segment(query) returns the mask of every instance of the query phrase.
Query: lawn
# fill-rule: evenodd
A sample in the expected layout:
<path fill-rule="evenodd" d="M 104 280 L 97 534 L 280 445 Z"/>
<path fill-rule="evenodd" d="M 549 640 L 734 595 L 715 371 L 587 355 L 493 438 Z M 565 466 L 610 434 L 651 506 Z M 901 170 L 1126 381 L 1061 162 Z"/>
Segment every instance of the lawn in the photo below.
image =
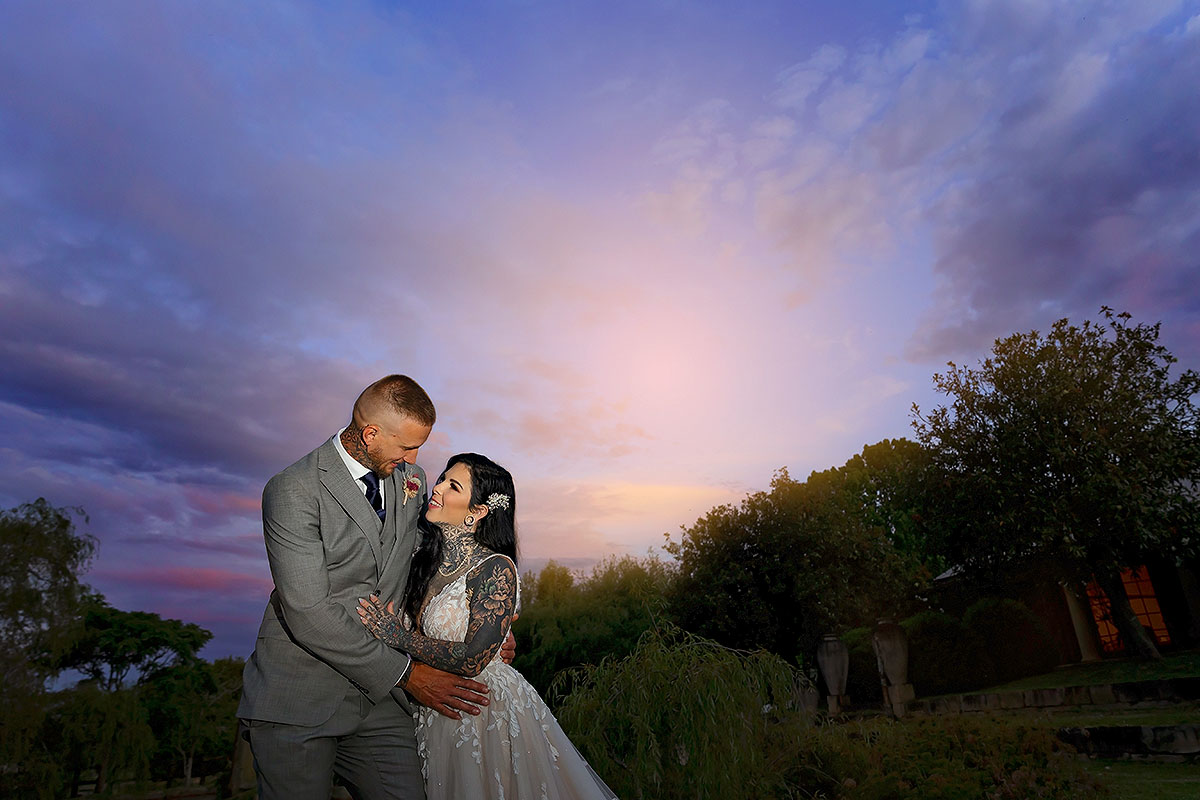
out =
<path fill-rule="evenodd" d="M 1106 761 L 1098 760 L 1087 762 L 1085 769 L 1111 788 L 1113 797 L 1122 800 L 1196 800 L 1200 795 L 1200 763 L 1159 763 L 1124 761 Z"/>
<path fill-rule="evenodd" d="M 1033 712 L 1011 712 L 1017 715 L 1028 714 L 1031 720 L 1041 719 L 1056 728 L 1069 727 L 1126 726 L 1161 726 L 1194 725 L 1200 722 L 1200 703 L 1187 703 L 1155 708 L 1133 709 L 1114 709 L 1092 710 L 1087 707 L 1075 707 L 1065 710 L 1049 710 Z"/>
<path fill-rule="evenodd" d="M 1200 677 L 1200 651 L 1192 650 L 1170 654 L 1157 662 L 1125 658 L 1104 660 L 1100 662 L 1067 665 L 1050 672 L 978 691 L 983 692 L 997 692 L 1147 681 L 1191 677 Z"/>
<path fill-rule="evenodd" d="M 1187 651 L 1166 656 L 1159 662 L 1149 662 L 1132 659 L 1116 659 L 1095 663 L 1070 665 L 1051 672 L 979 691 L 997 692 L 1184 678 L 1200 676 L 1200 651 Z M 1137 761 L 1094 760 L 1085 762 L 1085 769 L 1111 789 L 1112 797 L 1122 800 L 1197 800 L 1200 796 L 1200 762 L 1180 763 Z M 1152 708 L 1108 708 L 1101 710 L 1084 707 L 1056 710 L 1004 712 L 1013 719 L 1023 719 L 1034 725 L 1055 729 L 1063 727 L 1128 726 L 1138 725 L 1157 726 L 1196 724 L 1200 719 L 1200 703 L 1190 702 Z"/>

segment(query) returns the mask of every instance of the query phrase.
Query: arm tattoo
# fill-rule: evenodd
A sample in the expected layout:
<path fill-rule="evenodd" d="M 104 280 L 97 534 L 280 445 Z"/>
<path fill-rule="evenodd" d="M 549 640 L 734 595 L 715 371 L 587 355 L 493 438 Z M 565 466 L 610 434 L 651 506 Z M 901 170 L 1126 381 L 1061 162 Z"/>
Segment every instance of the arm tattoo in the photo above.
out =
<path fill-rule="evenodd" d="M 405 630 L 396 614 L 389 614 L 375 602 L 375 610 L 364 615 L 364 622 L 378 638 L 395 648 L 403 650 L 419 661 L 435 668 L 469 677 L 476 677 L 498 652 L 512 618 L 516 597 L 516 572 L 507 558 L 491 558 L 481 566 L 478 573 L 468 575 L 467 584 L 470 597 L 470 616 L 465 641 L 458 642 L 429 638 L 417 632 Z"/>
<path fill-rule="evenodd" d="M 360 617 L 374 636 L 393 648 L 398 649 L 404 649 L 403 644 L 404 638 L 408 633 L 403 624 L 403 619 L 400 613 L 389 612 L 381 600 L 376 596 L 372 595 L 366 604 L 360 601 L 359 609 Z"/>

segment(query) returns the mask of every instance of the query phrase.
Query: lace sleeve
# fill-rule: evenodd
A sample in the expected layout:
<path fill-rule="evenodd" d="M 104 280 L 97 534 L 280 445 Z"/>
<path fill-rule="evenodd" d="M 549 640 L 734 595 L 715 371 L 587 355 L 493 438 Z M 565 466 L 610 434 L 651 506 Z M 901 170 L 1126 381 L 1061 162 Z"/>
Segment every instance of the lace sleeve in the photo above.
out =
<path fill-rule="evenodd" d="M 392 646 L 408 653 L 418 661 L 441 670 L 469 677 L 476 677 L 498 652 L 513 616 L 517 592 L 516 568 L 507 557 L 489 557 L 466 576 L 467 590 L 470 598 L 469 619 L 465 640 L 460 642 L 429 638 L 418 632 L 406 630 L 385 620 L 372 626 L 376 635 Z"/>

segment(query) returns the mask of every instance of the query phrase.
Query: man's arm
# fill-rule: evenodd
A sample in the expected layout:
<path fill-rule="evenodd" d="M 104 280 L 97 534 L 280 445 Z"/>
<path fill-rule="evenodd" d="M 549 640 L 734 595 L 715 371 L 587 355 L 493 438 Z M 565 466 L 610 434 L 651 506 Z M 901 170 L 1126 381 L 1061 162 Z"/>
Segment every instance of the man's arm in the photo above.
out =
<path fill-rule="evenodd" d="M 311 486 L 294 474 L 284 472 L 268 482 L 263 495 L 263 526 L 269 564 L 287 627 L 298 644 L 348 678 L 374 702 L 379 702 L 395 685 L 408 663 L 408 656 L 389 648 L 371 636 L 345 607 L 332 599 L 324 543 L 321 536 L 318 500 Z"/>

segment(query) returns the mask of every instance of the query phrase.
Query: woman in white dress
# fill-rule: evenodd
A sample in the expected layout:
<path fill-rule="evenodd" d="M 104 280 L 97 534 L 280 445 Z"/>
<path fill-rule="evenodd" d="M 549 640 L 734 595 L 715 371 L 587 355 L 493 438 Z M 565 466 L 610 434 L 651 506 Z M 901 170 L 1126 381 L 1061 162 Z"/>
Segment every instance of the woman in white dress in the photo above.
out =
<path fill-rule="evenodd" d="M 463 714 L 457 721 L 422 706 L 417 713 L 417 736 L 429 800 L 556 800 L 612 800 L 616 797 L 594 772 L 570 742 L 540 696 L 519 673 L 500 659 L 499 652 L 518 604 L 519 580 L 516 566 L 515 493 L 510 473 L 484 456 L 468 453 L 452 457 L 434 488 L 421 525 L 422 540 L 414 560 L 403 608 L 398 610 L 374 597 L 361 601 L 358 613 L 377 638 L 433 667 L 480 680 L 489 686 L 488 703 L 478 715 Z"/>

